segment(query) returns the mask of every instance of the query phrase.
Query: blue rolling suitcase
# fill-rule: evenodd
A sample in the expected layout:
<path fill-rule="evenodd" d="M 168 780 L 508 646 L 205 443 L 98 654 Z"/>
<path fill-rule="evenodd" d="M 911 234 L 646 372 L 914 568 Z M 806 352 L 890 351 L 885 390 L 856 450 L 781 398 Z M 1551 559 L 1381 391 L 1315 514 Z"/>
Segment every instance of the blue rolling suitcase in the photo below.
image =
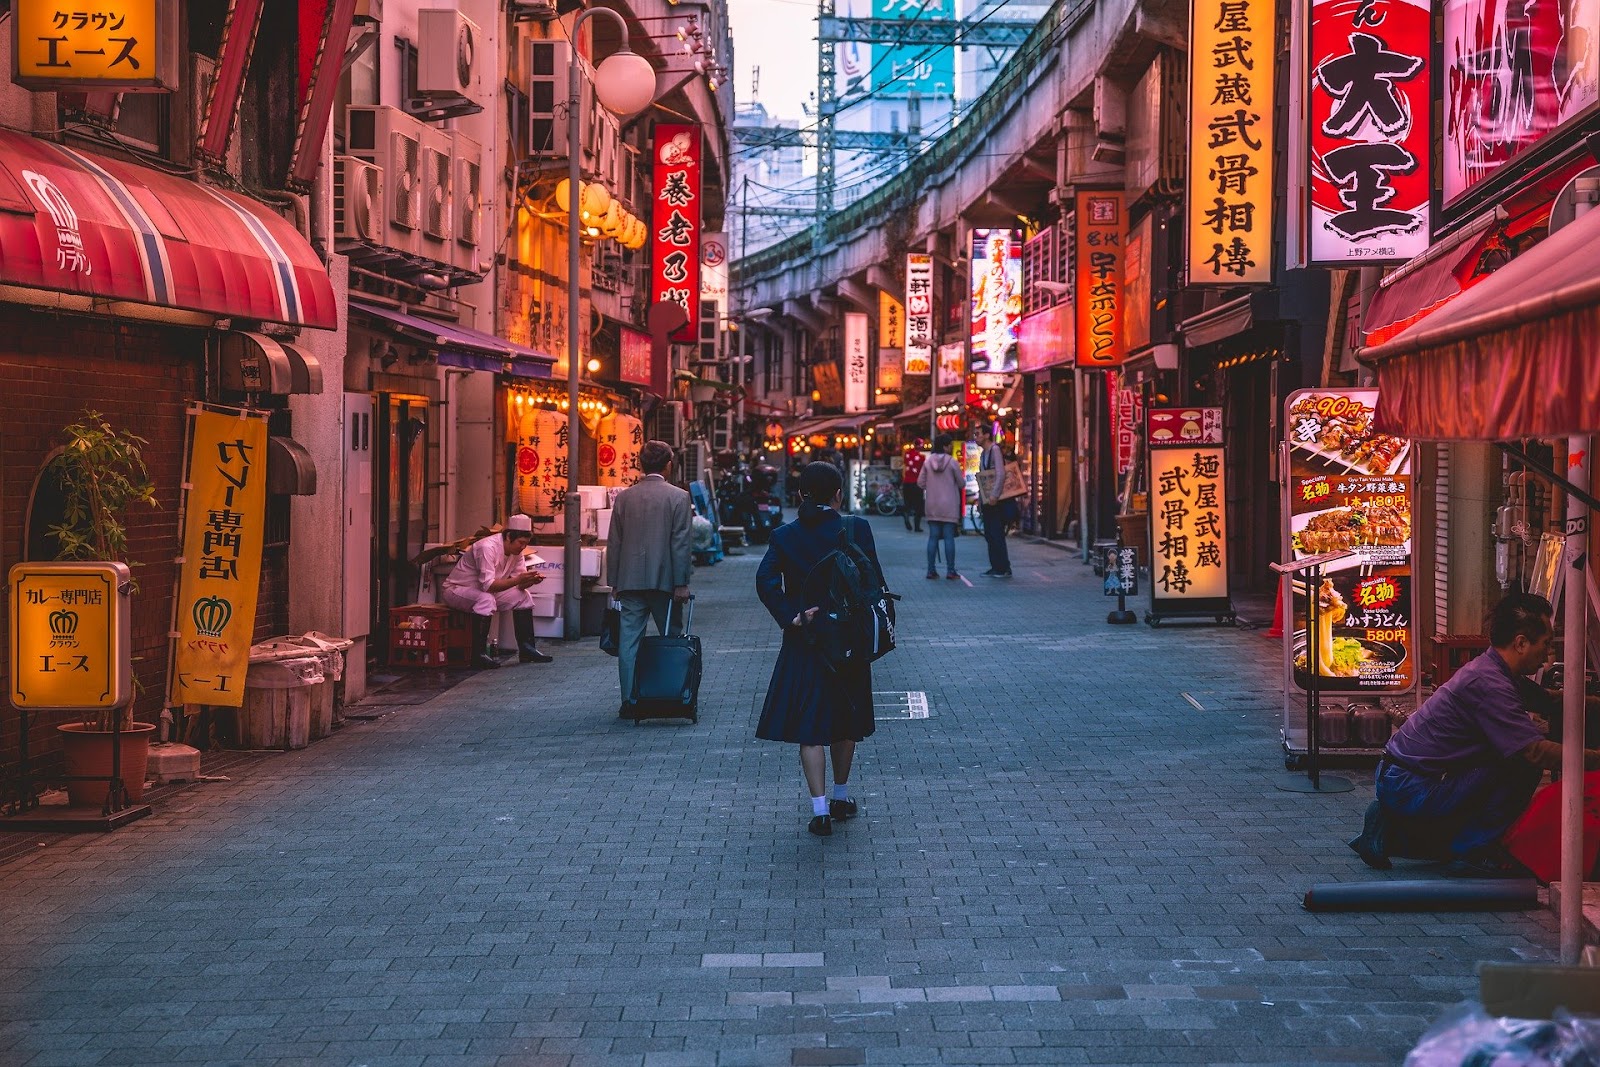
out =
<path fill-rule="evenodd" d="M 691 594 L 685 613 L 683 634 L 678 636 L 646 635 L 641 640 L 635 667 L 631 714 L 635 724 L 645 718 L 685 718 L 697 723 L 698 693 L 702 671 L 702 651 L 700 639 L 691 633 L 693 598 Z M 672 617 L 677 605 L 675 601 L 668 609 L 667 632 L 672 633 Z"/>

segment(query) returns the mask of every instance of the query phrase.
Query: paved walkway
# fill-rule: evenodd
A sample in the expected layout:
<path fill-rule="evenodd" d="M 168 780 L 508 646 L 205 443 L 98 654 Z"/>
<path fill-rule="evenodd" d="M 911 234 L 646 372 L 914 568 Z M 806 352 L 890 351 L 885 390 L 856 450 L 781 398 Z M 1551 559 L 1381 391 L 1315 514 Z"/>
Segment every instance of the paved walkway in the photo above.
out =
<path fill-rule="evenodd" d="M 925 693 L 928 717 L 881 720 L 852 778 L 865 814 L 825 840 L 809 836 L 795 750 L 751 737 L 779 634 L 753 597 L 754 553 L 697 573 L 697 627 L 708 649 L 700 725 L 619 723 L 613 662 L 592 645 L 557 649 L 557 662 L 480 675 L 450 692 L 166 798 L 153 817 L 109 836 L 59 840 L 0 867 L 0 1064 L 226 1063 L 512 1065 L 1396 1063 L 1444 1006 L 1474 995 L 1479 960 L 1549 957 L 1555 936 L 1548 915 L 1308 915 L 1298 901 L 1310 882 L 1368 876 L 1346 847 L 1366 797 L 1279 793 L 1277 646 L 1253 631 L 1107 626 L 1097 580 L 1075 557 L 1048 546 L 1016 544 L 1014 581 L 984 580 L 981 539 L 961 538 L 958 559 L 975 584 L 924 581 L 920 539 L 877 519 L 890 584 L 903 591 L 900 650 L 879 665 L 885 715 L 905 715 L 905 692 Z"/>

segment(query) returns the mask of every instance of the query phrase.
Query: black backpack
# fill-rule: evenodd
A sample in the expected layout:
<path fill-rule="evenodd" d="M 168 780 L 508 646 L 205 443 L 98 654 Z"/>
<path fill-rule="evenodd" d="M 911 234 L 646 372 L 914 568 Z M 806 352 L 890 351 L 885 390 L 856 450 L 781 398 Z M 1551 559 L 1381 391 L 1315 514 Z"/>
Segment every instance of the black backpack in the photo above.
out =
<path fill-rule="evenodd" d="M 839 546 L 828 553 L 810 570 L 805 583 L 806 600 L 820 609 L 806 629 L 807 638 L 827 668 L 835 674 L 848 673 L 880 658 L 895 648 L 895 602 L 900 597 L 888 591 L 880 567 L 856 542 L 852 534 L 852 523 L 860 520 L 847 518 L 841 531 Z"/>

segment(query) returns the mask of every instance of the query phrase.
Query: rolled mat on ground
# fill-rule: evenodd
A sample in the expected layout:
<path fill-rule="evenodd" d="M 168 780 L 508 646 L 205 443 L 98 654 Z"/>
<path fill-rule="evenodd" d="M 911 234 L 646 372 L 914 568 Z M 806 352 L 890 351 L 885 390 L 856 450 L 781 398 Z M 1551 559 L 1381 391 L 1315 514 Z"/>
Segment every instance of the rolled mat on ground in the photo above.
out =
<path fill-rule="evenodd" d="M 1439 879 L 1435 880 L 1404 880 L 1325 884 L 1311 887 L 1304 895 L 1303 905 L 1307 911 L 1452 911 L 1475 910 L 1524 910 L 1539 907 L 1537 882 L 1532 879 Z"/>

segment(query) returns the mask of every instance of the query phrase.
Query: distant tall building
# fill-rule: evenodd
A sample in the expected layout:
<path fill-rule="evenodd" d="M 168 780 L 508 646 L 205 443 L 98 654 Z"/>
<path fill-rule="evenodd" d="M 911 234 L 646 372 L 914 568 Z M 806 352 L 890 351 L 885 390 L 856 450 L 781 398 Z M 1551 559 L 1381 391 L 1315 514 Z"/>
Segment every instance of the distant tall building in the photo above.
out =
<path fill-rule="evenodd" d="M 806 166 L 807 151 L 801 146 L 772 146 L 744 141 L 737 132 L 739 127 L 760 127 L 774 129 L 800 129 L 799 121 L 772 119 L 759 101 L 737 105 L 732 145 L 733 161 L 728 207 L 729 218 L 739 221 L 729 227 L 734 256 L 751 253 L 808 227 L 810 219 L 761 213 L 762 208 L 806 209 L 814 205 L 814 184 L 809 177 L 815 170 Z"/>

